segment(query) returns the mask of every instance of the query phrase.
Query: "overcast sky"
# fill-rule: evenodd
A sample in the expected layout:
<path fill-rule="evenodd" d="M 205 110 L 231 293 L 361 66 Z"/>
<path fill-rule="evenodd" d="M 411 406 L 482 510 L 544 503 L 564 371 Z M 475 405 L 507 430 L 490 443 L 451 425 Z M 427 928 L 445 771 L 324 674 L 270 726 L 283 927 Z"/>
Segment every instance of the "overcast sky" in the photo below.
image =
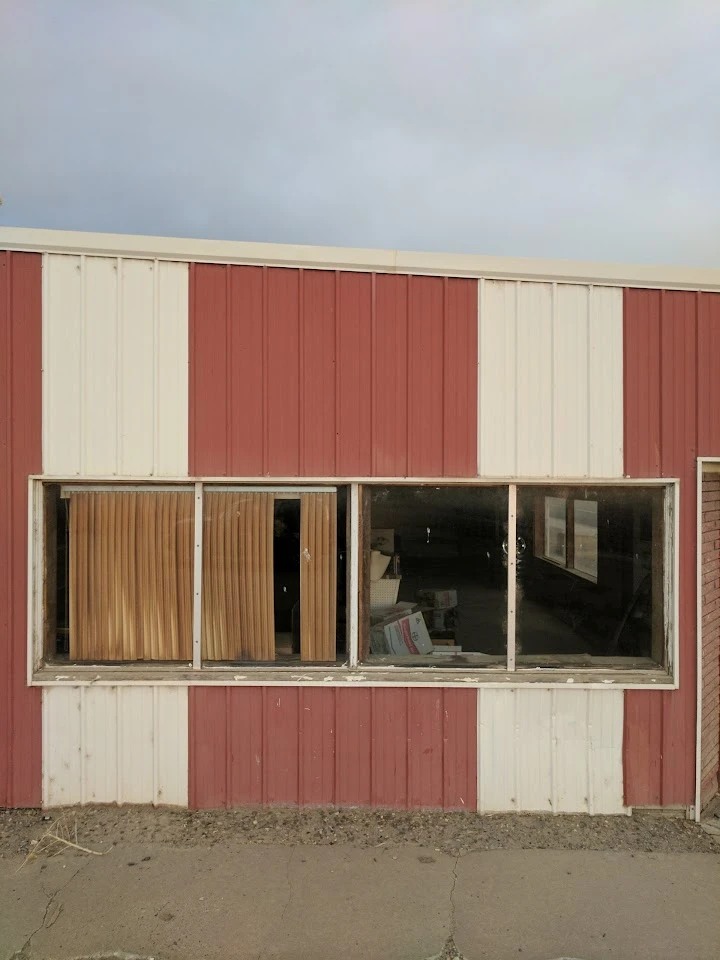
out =
<path fill-rule="evenodd" d="M 716 0 L 404 0 L 0 0 L 0 224 L 134 233 L 516 255 L 720 266 L 720 2 Z"/>

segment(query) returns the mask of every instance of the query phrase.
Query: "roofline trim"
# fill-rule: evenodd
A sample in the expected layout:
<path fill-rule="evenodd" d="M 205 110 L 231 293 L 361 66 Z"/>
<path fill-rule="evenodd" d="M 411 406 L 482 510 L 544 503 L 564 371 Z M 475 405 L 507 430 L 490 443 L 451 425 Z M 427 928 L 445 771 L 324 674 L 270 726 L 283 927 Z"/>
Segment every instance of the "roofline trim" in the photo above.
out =
<path fill-rule="evenodd" d="M 704 291 L 720 291 L 720 269 L 684 267 L 629 265 L 560 260 L 351 248 L 114 234 L 0 226 L 0 250 L 119 257 L 208 263 L 274 266 L 279 267 L 513 280 L 577 283 L 609 286 Z"/>

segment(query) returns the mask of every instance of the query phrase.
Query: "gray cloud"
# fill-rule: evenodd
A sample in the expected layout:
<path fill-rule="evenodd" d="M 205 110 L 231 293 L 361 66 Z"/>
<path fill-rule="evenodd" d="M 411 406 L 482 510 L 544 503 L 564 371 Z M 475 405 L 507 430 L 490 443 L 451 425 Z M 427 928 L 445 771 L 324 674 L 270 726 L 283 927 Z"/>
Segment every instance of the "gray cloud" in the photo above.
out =
<path fill-rule="evenodd" d="M 645 0 L 520 0 L 460 2 L 377 0 L 280 2 L 276 0 L 132 0 L 108 5 L 86 0 L 6 0 L 0 19 L 4 53 L 0 61 L 0 223 L 77 229 L 499 254 L 718 265 L 720 261 L 720 188 L 718 182 L 720 71 L 720 5 L 713 0 L 676 3 Z"/>

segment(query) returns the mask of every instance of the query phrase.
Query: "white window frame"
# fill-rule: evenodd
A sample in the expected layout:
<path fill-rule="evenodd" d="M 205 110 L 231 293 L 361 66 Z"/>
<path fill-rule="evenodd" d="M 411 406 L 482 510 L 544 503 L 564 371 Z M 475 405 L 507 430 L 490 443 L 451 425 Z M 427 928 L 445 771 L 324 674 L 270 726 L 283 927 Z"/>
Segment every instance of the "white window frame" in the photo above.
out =
<path fill-rule="evenodd" d="M 565 688 L 569 682 L 583 689 L 676 689 L 679 684 L 678 607 L 679 560 L 679 479 L 577 478 L 356 478 L 274 478 L 266 483 L 254 478 L 181 477 L 161 478 L 69 477 L 34 475 L 28 478 L 28 616 L 27 681 L 29 685 L 218 685 L 344 685 L 465 687 L 472 685 L 509 688 L 531 684 L 545 688 Z M 530 486 L 576 488 L 599 487 L 651 487 L 665 489 L 664 577 L 665 666 L 643 672 L 553 667 L 542 671 L 517 665 L 515 645 L 517 538 L 517 488 Z M 388 667 L 359 662 L 359 598 L 361 486 L 505 486 L 508 490 L 508 656 L 504 669 L 472 668 Z M 62 665 L 45 663 L 43 645 L 44 507 L 43 489 L 48 483 L 85 490 L 175 490 L 182 488 L 194 490 L 196 530 L 194 564 L 193 661 L 158 669 L 145 663 L 123 665 Z M 306 492 L 330 492 L 340 486 L 348 487 L 350 541 L 347 550 L 349 564 L 348 651 L 345 664 L 326 666 L 287 665 L 259 666 L 247 664 L 217 667 L 201 663 L 200 616 L 202 569 L 202 493 L 206 486 L 216 490 L 248 490 L 294 496 Z"/>

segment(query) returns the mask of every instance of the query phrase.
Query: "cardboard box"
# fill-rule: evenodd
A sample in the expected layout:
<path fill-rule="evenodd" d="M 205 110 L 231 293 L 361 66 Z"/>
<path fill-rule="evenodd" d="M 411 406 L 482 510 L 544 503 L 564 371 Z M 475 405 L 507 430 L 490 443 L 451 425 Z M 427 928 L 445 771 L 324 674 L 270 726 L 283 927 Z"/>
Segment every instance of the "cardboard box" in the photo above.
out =
<path fill-rule="evenodd" d="M 421 603 L 434 608 L 441 608 L 445 609 L 457 607 L 457 590 L 449 590 L 424 589 L 418 592 L 418 599 Z"/>
<path fill-rule="evenodd" d="M 371 638 L 372 653 L 382 653 L 397 656 L 409 656 L 432 653 L 433 645 L 426 627 L 422 614 L 418 612 L 397 616 L 393 619 L 384 621 L 373 628 Z"/>

